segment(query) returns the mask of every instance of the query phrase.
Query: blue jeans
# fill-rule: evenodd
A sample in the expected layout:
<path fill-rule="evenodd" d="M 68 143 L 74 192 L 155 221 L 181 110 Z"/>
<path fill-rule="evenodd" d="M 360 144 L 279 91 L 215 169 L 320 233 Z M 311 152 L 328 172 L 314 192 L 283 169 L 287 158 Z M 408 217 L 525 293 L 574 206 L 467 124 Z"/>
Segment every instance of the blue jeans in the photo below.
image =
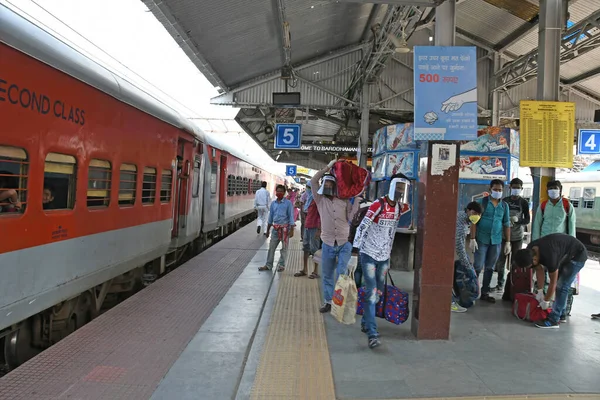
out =
<path fill-rule="evenodd" d="M 474 255 L 474 267 L 478 277 L 480 274 L 482 269 L 484 269 L 483 281 L 481 293 L 482 296 L 489 294 L 491 280 L 494 272 L 496 263 L 499 257 L 501 249 L 501 244 L 494 245 L 490 244 L 483 244 L 477 240 L 478 248 Z"/>
<path fill-rule="evenodd" d="M 363 273 L 363 277 L 365 284 L 365 299 L 364 310 L 361 324 L 365 327 L 368 337 L 378 337 L 377 326 L 375 319 L 376 306 L 379 300 L 378 292 L 384 292 L 385 278 L 386 274 L 389 269 L 389 259 L 382 261 L 377 261 L 368 255 L 361 252 L 360 256 Z"/>
<path fill-rule="evenodd" d="M 321 257 L 323 278 L 323 295 L 325 302 L 331 304 L 335 283 L 339 275 L 347 272 L 348 263 L 351 257 L 352 243 L 348 242 L 340 246 L 330 246 L 325 243 L 322 244 L 322 252 Z"/>
<path fill-rule="evenodd" d="M 565 265 L 559 273 L 555 296 L 555 300 L 552 306 L 552 312 L 549 314 L 548 319 L 556 323 L 565 310 L 567 302 L 569 290 L 577 275 L 584 266 L 585 262 L 571 261 L 569 264 Z"/>

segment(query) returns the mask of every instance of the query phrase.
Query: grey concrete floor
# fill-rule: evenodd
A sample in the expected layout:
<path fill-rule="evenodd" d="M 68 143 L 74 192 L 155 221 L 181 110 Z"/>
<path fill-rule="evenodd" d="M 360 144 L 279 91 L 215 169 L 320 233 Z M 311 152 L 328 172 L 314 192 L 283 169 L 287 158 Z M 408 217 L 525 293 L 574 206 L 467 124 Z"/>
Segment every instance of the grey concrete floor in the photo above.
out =
<path fill-rule="evenodd" d="M 581 275 L 581 295 L 575 296 L 572 317 L 557 330 L 544 330 L 536 328 L 531 324 L 517 320 L 510 312 L 510 304 L 500 301 L 495 304 L 477 304 L 465 314 L 452 314 L 451 327 L 451 339 L 447 341 L 416 341 L 410 331 L 410 321 L 400 326 L 378 319 L 383 346 L 373 350 L 367 348 L 367 338 L 360 330 L 359 318 L 354 326 L 339 325 L 330 315 L 326 319 L 327 335 L 337 394 L 339 399 L 451 396 L 572 393 L 600 393 L 600 321 L 590 319 L 590 314 L 600 312 L 600 264 L 589 260 Z M 413 290 L 412 273 L 392 271 L 398 287 Z"/>

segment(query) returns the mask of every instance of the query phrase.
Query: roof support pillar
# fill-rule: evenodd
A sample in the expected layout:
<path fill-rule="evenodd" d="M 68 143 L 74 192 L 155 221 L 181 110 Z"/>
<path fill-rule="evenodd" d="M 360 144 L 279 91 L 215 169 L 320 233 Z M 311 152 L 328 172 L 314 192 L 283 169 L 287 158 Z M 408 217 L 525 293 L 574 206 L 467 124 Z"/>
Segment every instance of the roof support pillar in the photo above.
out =
<path fill-rule="evenodd" d="M 370 118 L 369 115 L 370 111 L 369 107 L 370 103 L 370 85 L 367 83 L 365 83 L 362 88 L 361 101 L 361 111 L 360 134 L 359 142 L 360 152 L 359 166 L 367 169 L 367 152 L 369 140 L 369 122 Z"/>
<path fill-rule="evenodd" d="M 562 30 L 563 6 L 563 0 L 540 0 L 539 48 L 538 61 L 537 100 L 558 101 L 560 92 L 560 51 Z M 555 172 L 554 168 L 532 168 L 531 169 L 534 186 L 533 195 L 533 208 L 534 214 L 540 203 L 547 199 L 546 185 L 549 181 L 554 180 Z"/>
<path fill-rule="evenodd" d="M 458 204 L 458 169 L 459 146 L 457 142 L 430 142 L 421 142 L 421 157 L 427 156 L 427 168 L 420 167 L 418 187 L 418 203 L 417 234 L 415 250 L 415 277 L 413 289 L 413 305 L 411 327 L 412 333 L 420 340 L 445 340 L 449 339 L 450 323 L 450 307 L 439 307 L 435 304 L 450 304 L 453 282 L 456 215 Z M 435 46 L 455 46 L 455 14 L 456 0 L 447 0 L 436 8 Z M 455 146 L 453 165 L 441 174 L 432 175 L 432 162 L 434 149 L 439 152 L 436 146 L 441 144 Z"/>

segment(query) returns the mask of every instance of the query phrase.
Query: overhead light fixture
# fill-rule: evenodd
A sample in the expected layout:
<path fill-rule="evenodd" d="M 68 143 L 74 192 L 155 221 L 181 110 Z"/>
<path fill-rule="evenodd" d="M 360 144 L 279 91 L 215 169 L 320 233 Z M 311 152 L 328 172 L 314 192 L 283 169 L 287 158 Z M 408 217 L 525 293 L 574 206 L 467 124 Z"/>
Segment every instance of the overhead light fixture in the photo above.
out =
<path fill-rule="evenodd" d="M 310 8 L 313 9 L 316 7 L 313 5 L 311 5 Z"/>
<path fill-rule="evenodd" d="M 402 38 L 399 38 L 394 35 L 390 33 L 388 33 L 388 37 L 390 41 L 391 41 L 395 48 L 394 51 L 397 53 L 403 54 L 410 53 L 411 51 L 404 37 L 404 34 L 402 34 Z"/>
<path fill-rule="evenodd" d="M 429 42 L 433 42 L 434 39 L 433 36 L 429 36 Z"/>

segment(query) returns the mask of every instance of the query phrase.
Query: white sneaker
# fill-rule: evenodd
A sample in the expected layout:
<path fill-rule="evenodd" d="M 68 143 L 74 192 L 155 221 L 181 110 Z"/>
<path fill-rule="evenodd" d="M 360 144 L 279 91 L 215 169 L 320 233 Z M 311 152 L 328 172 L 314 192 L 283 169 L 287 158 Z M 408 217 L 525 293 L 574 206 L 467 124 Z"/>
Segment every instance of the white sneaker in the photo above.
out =
<path fill-rule="evenodd" d="M 467 309 L 461 306 L 457 303 L 453 301 L 451 305 L 451 311 L 457 313 L 463 313 L 467 311 Z"/>

